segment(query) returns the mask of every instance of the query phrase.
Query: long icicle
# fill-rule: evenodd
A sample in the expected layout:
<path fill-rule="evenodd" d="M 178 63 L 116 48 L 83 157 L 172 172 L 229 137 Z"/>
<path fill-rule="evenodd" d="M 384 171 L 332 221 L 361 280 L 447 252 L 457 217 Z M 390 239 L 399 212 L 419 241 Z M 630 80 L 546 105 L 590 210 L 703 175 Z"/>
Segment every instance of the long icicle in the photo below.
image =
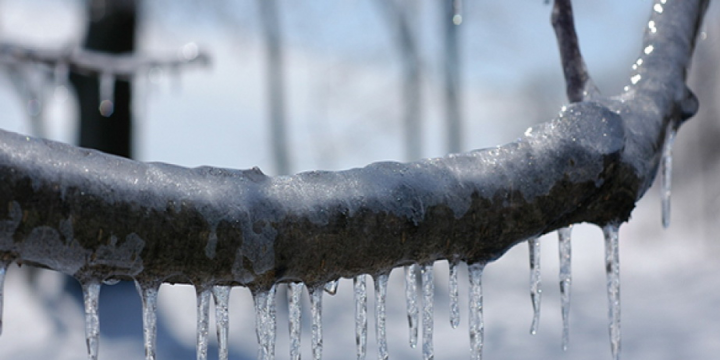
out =
<path fill-rule="evenodd" d="M 354 281 L 355 319 L 356 343 L 357 360 L 364 360 L 366 355 L 367 343 L 367 301 L 366 278 L 366 274 L 355 277 Z"/>
<path fill-rule="evenodd" d="M 386 306 L 385 306 L 387 291 L 388 274 L 380 274 L 375 277 L 374 281 L 376 301 L 376 307 L 375 311 L 376 321 L 376 336 L 378 348 L 378 360 L 387 360 L 389 356 L 388 353 L 388 349 L 386 333 Z"/>
<path fill-rule="evenodd" d="M 434 359 L 433 339 L 434 319 L 434 289 L 433 264 L 427 264 L 422 266 L 421 265 L 421 270 L 423 301 L 422 307 L 423 345 L 423 360 L 430 360 Z"/>
<path fill-rule="evenodd" d="M 571 239 L 572 225 L 558 230 L 559 242 L 559 258 L 560 262 L 559 271 L 559 282 L 561 298 L 561 309 L 563 325 L 562 340 L 562 350 L 567 350 L 569 339 L 569 322 L 570 296 L 572 276 L 571 271 Z"/>
<path fill-rule="evenodd" d="M 321 360 L 322 358 L 323 339 L 322 326 L 322 297 L 324 288 L 320 287 L 309 288 L 309 292 L 311 305 L 312 329 L 312 352 L 314 360 Z"/>
<path fill-rule="evenodd" d="M 534 335 L 536 334 L 539 326 L 541 299 L 542 290 L 541 285 L 540 251 L 540 241 L 538 237 L 535 237 L 528 240 L 529 249 L 530 271 L 530 292 L 533 309 L 533 318 L 530 333 Z"/>
<path fill-rule="evenodd" d="M 671 123 L 666 130 L 666 138 L 663 146 L 661 166 L 661 191 L 662 213 L 662 223 L 664 228 L 668 228 L 670 224 L 671 204 L 671 191 L 672 169 L 672 150 L 677 131 L 671 121 Z"/>
<path fill-rule="evenodd" d="M 210 287 L 196 287 L 197 305 L 197 331 L 196 354 L 196 360 L 206 360 L 207 356 L 209 335 L 209 309 L 211 293 Z"/>
<path fill-rule="evenodd" d="M 157 300 L 159 289 L 161 282 L 155 280 L 145 281 L 136 279 L 135 284 L 141 298 L 143 311 L 143 330 L 145 353 L 145 360 L 156 360 L 156 346 L 157 324 Z"/>
<path fill-rule="evenodd" d="M 3 319 L 4 295 L 4 284 L 6 272 L 10 262 L 5 260 L 0 260 L 0 334 L 2 334 L 3 324 Z"/>
<path fill-rule="evenodd" d="M 458 261 L 459 260 L 455 259 L 450 262 L 449 267 L 449 287 L 450 309 L 450 322 L 452 329 L 458 328 L 460 320 L 459 299 L 458 269 Z"/>
<path fill-rule="evenodd" d="M 615 224 L 610 224 L 603 227 L 603 231 L 605 239 L 605 258 L 607 278 L 607 284 L 609 324 L 609 332 L 613 359 L 619 360 L 621 344 L 621 326 L 620 315 L 621 311 L 620 302 L 619 256 L 619 225 Z"/>
<path fill-rule="evenodd" d="M 212 289 L 213 298 L 215 303 L 215 316 L 218 345 L 218 356 L 219 360 L 228 360 L 229 356 L 228 336 L 229 330 L 229 298 L 231 290 L 231 286 L 214 286 Z"/>
<path fill-rule="evenodd" d="M 304 283 L 290 283 L 288 287 L 288 308 L 290 343 L 290 359 L 295 360 L 300 360 L 301 356 L 301 297 L 304 287 Z"/>
<path fill-rule="evenodd" d="M 96 280 L 88 280 L 81 283 L 83 293 L 85 316 L 85 326 L 86 342 L 88 353 L 88 359 L 93 360 L 98 360 L 99 340 L 100 331 L 99 316 L 99 296 L 101 287 L 101 283 Z"/>
<path fill-rule="evenodd" d="M 275 301 L 276 285 L 273 284 L 268 290 L 257 291 L 253 293 L 254 304 L 256 315 L 256 333 L 260 347 L 258 351 L 258 359 L 263 360 L 274 360 L 276 329 L 276 308 Z"/>
<path fill-rule="evenodd" d="M 470 344 L 471 360 L 481 360 L 484 343 L 483 297 L 482 284 L 482 279 L 485 263 L 479 261 L 478 263 L 468 264 L 469 281 L 470 285 L 469 296 L 469 324 Z"/>
<path fill-rule="evenodd" d="M 407 316 L 410 334 L 409 335 L 409 343 L 412 349 L 417 346 L 418 332 L 418 315 L 419 311 L 417 303 L 417 271 L 418 265 L 414 264 L 404 267 L 405 281 L 405 292 L 406 298 Z"/>

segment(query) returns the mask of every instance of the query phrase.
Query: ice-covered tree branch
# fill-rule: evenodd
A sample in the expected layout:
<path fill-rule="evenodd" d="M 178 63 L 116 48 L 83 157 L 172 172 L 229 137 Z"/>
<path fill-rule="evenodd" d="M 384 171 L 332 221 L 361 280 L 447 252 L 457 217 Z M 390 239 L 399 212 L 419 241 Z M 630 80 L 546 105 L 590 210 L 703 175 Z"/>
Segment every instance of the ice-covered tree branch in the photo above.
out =
<path fill-rule="evenodd" d="M 524 137 L 503 146 L 408 163 L 375 163 L 363 168 L 336 172 L 310 172 L 289 176 L 270 177 L 255 169 L 241 171 L 206 167 L 191 169 L 159 163 L 142 163 L 45 140 L 4 132 L 0 132 L 0 245 L 3 259 L 43 266 L 82 278 L 121 277 L 204 284 L 239 284 L 259 289 L 281 281 L 303 281 L 311 287 L 339 277 L 385 273 L 400 265 L 456 258 L 470 262 L 493 260 L 520 241 L 581 221 L 602 225 L 627 220 L 636 201 L 646 192 L 657 172 L 666 131 L 696 113 L 697 101 L 684 84 L 697 30 L 708 2 L 701 0 L 656 2 L 635 71 L 625 92 L 613 97 L 596 96 L 567 106 L 556 119 L 528 130 Z"/>

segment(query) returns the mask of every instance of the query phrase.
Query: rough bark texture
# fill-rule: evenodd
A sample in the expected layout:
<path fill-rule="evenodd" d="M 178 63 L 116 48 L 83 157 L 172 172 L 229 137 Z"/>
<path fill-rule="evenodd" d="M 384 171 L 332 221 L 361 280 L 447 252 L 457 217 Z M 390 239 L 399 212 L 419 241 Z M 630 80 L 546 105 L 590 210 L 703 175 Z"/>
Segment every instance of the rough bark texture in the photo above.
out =
<path fill-rule="evenodd" d="M 695 37 L 708 1 L 698 0 L 669 1 L 656 3 L 665 11 L 653 11 L 633 83 L 620 96 L 603 98 L 598 96 L 565 107 L 558 118 L 528 131 L 524 137 L 500 147 L 408 163 L 375 163 L 363 168 L 337 172 L 308 172 L 291 176 L 269 177 L 256 169 L 242 171 L 205 167 L 190 169 L 159 163 L 142 163 L 71 146 L 0 131 L 0 252 L 4 257 L 61 271 L 79 277 L 122 277 L 211 284 L 239 284 L 258 289 L 279 281 L 300 280 L 311 286 L 340 277 L 382 273 L 404 264 L 456 258 L 470 262 L 494 260 L 518 242 L 577 222 L 601 224 L 626 222 L 635 203 L 651 184 L 657 170 L 667 127 L 678 125 L 697 111 L 697 101 L 684 84 Z"/>

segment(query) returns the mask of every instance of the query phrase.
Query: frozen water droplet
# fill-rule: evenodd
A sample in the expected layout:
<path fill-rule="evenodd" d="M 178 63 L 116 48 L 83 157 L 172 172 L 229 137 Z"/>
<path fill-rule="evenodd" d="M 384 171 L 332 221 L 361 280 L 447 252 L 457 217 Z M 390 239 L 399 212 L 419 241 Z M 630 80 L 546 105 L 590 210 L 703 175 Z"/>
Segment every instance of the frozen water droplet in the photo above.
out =
<path fill-rule="evenodd" d="M 254 292 L 253 294 L 256 316 L 256 333 L 260 347 L 258 355 L 258 359 L 265 360 L 270 360 L 274 359 L 276 331 L 276 306 L 275 301 L 276 285 L 272 285 L 270 289 L 261 291 Z"/>
<path fill-rule="evenodd" d="M 95 360 L 98 358 L 99 341 L 99 333 L 100 333 L 98 308 L 99 304 L 99 296 L 101 285 L 98 281 L 89 281 L 82 283 L 82 288 L 84 301 L 85 317 L 85 324 L 86 342 L 88 353 L 88 359 Z"/>
<path fill-rule="evenodd" d="M 668 127 L 666 133 L 666 138 L 663 147 L 661 166 L 661 190 L 662 212 L 662 223 L 664 228 L 668 228 L 670 224 L 671 186 L 672 164 L 672 150 L 676 133 L 677 132 L 672 123 Z"/>
<path fill-rule="evenodd" d="M 99 94 L 101 102 L 100 101 L 99 110 L 102 116 L 108 117 L 111 116 L 114 111 L 114 103 L 115 75 L 111 73 L 101 73 L 99 81 Z"/>
<path fill-rule="evenodd" d="M 566 351 L 569 341 L 569 319 L 570 299 L 571 279 L 572 281 L 571 270 L 571 237 L 572 225 L 558 230 L 559 242 L 559 256 L 560 262 L 559 279 L 561 298 L 561 309 L 563 322 L 562 343 L 562 349 Z"/>
<path fill-rule="evenodd" d="M 483 297 L 482 284 L 482 277 L 485 265 L 482 261 L 474 264 L 468 264 L 469 281 L 470 285 L 469 296 L 469 324 L 470 344 L 471 360 L 481 360 L 484 343 Z"/>
<path fill-rule="evenodd" d="M 322 299 L 323 289 L 319 288 L 309 289 L 311 306 L 312 328 L 312 349 L 313 359 L 318 360 L 322 359 L 323 336 L 322 333 Z"/>
<path fill-rule="evenodd" d="M 534 314 L 530 332 L 533 335 L 537 333 L 540 315 L 541 295 L 542 291 L 541 286 L 540 251 L 540 241 L 538 237 L 535 237 L 528 240 L 530 265 L 530 292 L 533 309 Z"/>
<path fill-rule="evenodd" d="M 324 288 L 325 292 L 326 292 L 331 295 L 335 295 L 337 292 L 338 285 L 339 283 L 339 279 L 336 279 L 325 284 Z"/>
<path fill-rule="evenodd" d="M 3 260 L 0 263 L 0 334 L 2 334 L 3 324 L 3 318 L 2 313 L 3 315 L 4 299 L 4 284 L 6 272 L 8 267 L 11 262 Z"/>
<path fill-rule="evenodd" d="M 423 302 L 422 320 L 423 326 L 423 360 L 429 360 L 434 359 L 433 338 L 434 318 L 434 288 L 433 265 L 431 264 L 421 266 Z"/>
<path fill-rule="evenodd" d="M 376 301 L 375 318 L 376 316 L 376 339 L 378 346 L 378 360 L 387 360 L 389 356 L 388 352 L 386 330 L 386 308 L 385 304 L 387 291 L 388 274 L 380 274 L 375 277 L 374 281 Z"/>
<path fill-rule="evenodd" d="M 460 320 L 459 299 L 458 271 L 458 260 L 452 260 L 449 265 L 449 287 L 450 309 L 450 323 L 453 328 L 458 328 Z"/>
<path fill-rule="evenodd" d="M 618 360 L 620 351 L 621 340 L 620 327 L 620 295 L 619 262 L 619 225 L 613 224 L 603 226 L 603 231 L 605 239 L 605 257 L 607 280 L 607 290 L 609 305 L 608 311 L 609 317 L 609 329 L 611 348 L 613 359 Z"/>
<path fill-rule="evenodd" d="M 217 330 L 218 346 L 219 347 L 218 354 L 219 360 L 228 360 L 229 356 L 228 340 L 229 320 L 229 299 L 231 288 L 230 286 L 213 286 L 212 291 L 215 304 L 215 318 Z"/>
<path fill-rule="evenodd" d="M 209 309 L 211 293 L 211 289 L 208 287 L 196 287 L 197 301 L 197 331 L 196 354 L 197 360 L 206 360 L 207 358 L 208 343 L 209 323 Z"/>
<path fill-rule="evenodd" d="M 414 264 L 404 267 L 405 277 L 405 292 L 406 298 L 407 316 L 410 334 L 409 335 L 409 343 L 412 348 L 417 347 L 418 329 L 418 312 L 419 314 L 417 303 L 417 264 Z"/>
<path fill-rule="evenodd" d="M 289 315 L 288 313 L 289 321 L 290 345 L 290 359 L 295 360 L 299 360 L 301 357 L 300 347 L 301 343 L 301 297 L 304 286 L 303 283 L 290 283 L 288 287 L 288 297 Z"/>
<path fill-rule="evenodd" d="M 367 302 L 366 279 L 366 275 L 359 275 L 353 279 L 354 287 L 355 313 L 356 348 L 357 350 L 357 360 L 364 360 L 366 355 L 367 333 Z"/>
<path fill-rule="evenodd" d="M 143 329 L 145 353 L 145 360 L 156 360 L 156 345 L 157 323 L 157 298 L 159 289 L 161 282 L 153 280 L 147 281 L 135 280 L 136 286 L 141 298 L 143 311 Z"/>

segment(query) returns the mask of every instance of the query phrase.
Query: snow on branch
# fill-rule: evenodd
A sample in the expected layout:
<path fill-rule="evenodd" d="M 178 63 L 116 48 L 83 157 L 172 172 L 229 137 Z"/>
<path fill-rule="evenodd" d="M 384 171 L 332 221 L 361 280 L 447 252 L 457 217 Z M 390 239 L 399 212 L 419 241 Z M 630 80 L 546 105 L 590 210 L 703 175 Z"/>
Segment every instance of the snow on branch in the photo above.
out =
<path fill-rule="evenodd" d="M 658 1 L 663 11 L 653 11 L 635 71 L 624 93 L 611 97 L 593 96 L 565 107 L 556 119 L 528 130 L 520 140 L 498 147 L 407 163 L 384 162 L 339 172 L 313 171 L 290 176 L 268 177 L 258 169 L 234 170 L 206 167 L 189 169 L 161 163 L 142 163 L 46 140 L 0 131 L 0 253 L 3 259 L 46 267 L 82 278 L 121 278 L 214 285 L 241 285 L 263 290 L 280 281 L 301 281 L 312 287 L 340 277 L 386 273 L 396 266 L 445 259 L 464 260 L 470 263 L 494 260 L 518 242 L 576 223 L 613 224 L 627 220 L 635 203 L 650 186 L 658 168 L 666 132 L 697 112 L 697 100 L 684 83 L 697 31 L 708 2 L 704 0 Z M 565 49 L 563 37 L 559 36 L 561 49 Z"/>

